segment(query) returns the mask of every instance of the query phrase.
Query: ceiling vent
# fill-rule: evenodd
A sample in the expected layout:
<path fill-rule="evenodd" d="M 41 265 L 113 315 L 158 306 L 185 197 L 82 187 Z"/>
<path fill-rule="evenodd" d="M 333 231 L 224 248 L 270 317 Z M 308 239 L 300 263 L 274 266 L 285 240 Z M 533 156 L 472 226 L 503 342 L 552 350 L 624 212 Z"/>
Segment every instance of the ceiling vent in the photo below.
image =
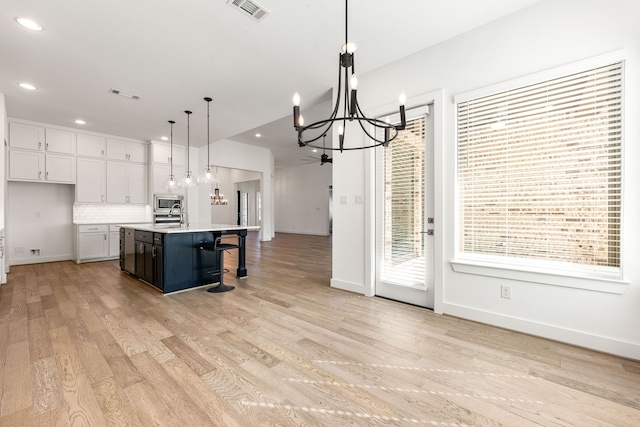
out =
<path fill-rule="evenodd" d="M 110 87 L 109 92 L 110 93 L 134 100 L 140 100 L 141 98 L 140 96 L 126 92 L 111 88 Z"/>
<path fill-rule="evenodd" d="M 258 22 L 262 21 L 269 13 L 265 8 L 253 1 L 249 0 L 228 0 L 227 3 L 235 9 L 241 12 L 246 15 L 247 14 L 251 17 Z"/>

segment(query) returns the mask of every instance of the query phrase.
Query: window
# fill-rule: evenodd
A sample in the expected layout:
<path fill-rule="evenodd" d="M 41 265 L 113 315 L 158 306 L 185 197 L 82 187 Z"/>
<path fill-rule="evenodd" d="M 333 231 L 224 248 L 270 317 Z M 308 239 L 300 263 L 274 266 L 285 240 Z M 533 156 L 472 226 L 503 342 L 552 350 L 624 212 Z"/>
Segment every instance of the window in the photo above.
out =
<path fill-rule="evenodd" d="M 482 262 L 534 267 L 540 270 L 551 268 L 610 273 L 620 271 L 622 88 L 622 62 L 616 63 L 473 99 L 457 100 L 458 248 L 459 257 Z"/>

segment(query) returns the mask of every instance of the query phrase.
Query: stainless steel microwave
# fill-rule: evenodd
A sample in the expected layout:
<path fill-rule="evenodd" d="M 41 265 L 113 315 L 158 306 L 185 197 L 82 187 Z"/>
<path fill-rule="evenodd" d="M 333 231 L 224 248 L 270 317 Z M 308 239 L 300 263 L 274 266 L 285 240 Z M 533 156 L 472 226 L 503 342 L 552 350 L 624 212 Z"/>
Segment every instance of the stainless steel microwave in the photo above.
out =
<path fill-rule="evenodd" d="M 155 213 L 169 213 L 173 207 L 177 204 L 182 207 L 184 203 L 184 196 L 180 195 L 170 194 L 154 194 L 154 204 L 153 208 Z"/>

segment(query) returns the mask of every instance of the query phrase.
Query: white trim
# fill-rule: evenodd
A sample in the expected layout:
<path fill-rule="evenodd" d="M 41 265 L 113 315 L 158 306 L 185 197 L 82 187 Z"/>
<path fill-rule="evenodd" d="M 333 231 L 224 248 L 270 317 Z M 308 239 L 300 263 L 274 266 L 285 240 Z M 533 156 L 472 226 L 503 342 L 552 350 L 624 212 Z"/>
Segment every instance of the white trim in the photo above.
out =
<path fill-rule="evenodd" d="M 626 341 L 617 340 L 599 335 L 590 334 L 582 331 L 559 327 L 555 325 L 548 324 L 476 309 L 460 305 L 444 303 L 444 314 L 495 326 L 565 343 L 633 359 L 640 360 L 640 345 Z"/>
<path fill-rule="evenodd" d="M 348 282 L 339 280 L 332 278 L 329 285 L 333 288 L 339 289 L 356 293 L 363 295 L 366 295 L 365 292 L 366 291 L 364 285 L 356 283 Z"/>
<path fill-rule="evenodd" d="M 623 49 L 622 49 L 574 62 L 550 69 L 518 78 L 454 95 L 454 104 L 456 104 L 477 98 L 487 96 L 521 87 L 530 85 L 561 77 L 575 73 L 582 72 L 588 69 L 609 65 L 616 62 L 624 62 L 628 57 L 627 52 Z"/>

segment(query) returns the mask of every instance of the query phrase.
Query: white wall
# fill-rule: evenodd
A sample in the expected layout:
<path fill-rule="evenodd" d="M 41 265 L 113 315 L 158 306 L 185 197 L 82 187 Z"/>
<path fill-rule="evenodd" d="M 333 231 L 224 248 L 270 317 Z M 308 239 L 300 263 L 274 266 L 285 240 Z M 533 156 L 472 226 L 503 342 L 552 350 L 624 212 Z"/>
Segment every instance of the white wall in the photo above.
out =
<path fill-rule="evenodd" d="M 4 94 L 0 94 L 0 138 L 2 138 L 2 147 L 0 150 L 0 236 L 6 236 L 5 226 L 6 204 L 5 202 L 7 187 L 5 161 L 5 147 L 8 142 L 8 119 L 6 109 Z M 5 255 L 0 260 L 1 265 L 0 268 L 0 284 L 6 283 L 6 267 L 8 263 L 5 249 Z"/>
<path fill-rule="evenodd" d="M 68 260 L 73 259 L 73 214 L 72 209 L 75 195 L 73 185 L 42 183 L 16 182 L 8 182 L 8 190 L 7 199 L 11 201 L 8 205 L 7 223 L 10 230 L 10 238 L 7 242 L 7 255 L 11 265 Z M 30 255 L 30 249 L 40 249 L 40 254 L 37 258 Z"/>
<path fill-rule="evenodd" d="M 408 108 L 416 96 L 440 89 L 445 90 L 444 121 L 444 136 L 436 140 L 436 150 L 440 153 L 441 175 L 437 177 L 436 196 L 443 217 L 435 219 L 443 238 L 441 269 L 443 273 L 436 297 L 442 312 L 625 356 L 640 359 L 640 257 L 640 224 L 634 219 L 640 217 L 640 196 L 635 183 L 640 182 L 640 168 L 634 167 L 640 157 L 640 122 L 633 119 L 640 114 L 640 29 L 636 22 L 640 12 L 640 2 L 632 0 L 591 1 L 569 0 L 548 0 L 360 77 L 359 96 L 365 112 L 394 102 L 402 90 L 409 96 Z M 623 263 L 625 284 L 621 294 L 603 292 L 542 283 L 537 276 L 522 274 L 516 279 L 501 279 L 484 275 L 457 273 L 452 270 L 450 262 L 455 256 L 455 124 L 453 95 L 517 78 L 610 52 L 619 49 L 626 51 L 624 157 L 624 220 Z M 362 205 L 352 204 L 353 195 L 366 194 L 365 153 L 345 153 L 335 156 L 333 168 L 334 200 L 339 201 L 341 196 L 349 197 L 349 204 L 334 203 L 333 285 L 349 289 L 367 289 L 368 261 L 372 247 L 366 244 L 365 225 L 368 214 Z M 504 283 L 512 285 L 512 300 L 501 299 L 499 288 Z M 589 288 L 594 282 L 587 279 L 566 280 L 566 285 Z"/>
<path fill-rule="evenodd" d="M 312 164 L 280 169 L 276 170 L 274 191 L 275 199 L 275 228 L 277 232 L 322 235 L 329 235 L 329 188 L 332 184 L 332 164 L 321 165 L 317 163 Z"/>
<path fill-rule="evenodd" d="M 260 240 L 269 241 L 275 236 L 274 227 L 273 183 L 274 167 L 274 159 L 270 150 L 226 140 L 221 140 L 210 145 L 211 165 L 223 168 L 236 169 L 244 171 L 251 171 L 259 173 L 261 181 L 260 185 L 263 197 L 263 221 L 260 232 Z M 212 206 L 208 203 L 202 202 L 199 207 L 199 216 L 206 219 L 211 213 Z M 210 200 L 210 188 L 201 185 L 198 191 L 200 200 Z M 207 164 L 207 146 L 200 148 L 199 164 L 202 169 Z M 227 197 L 232 197 L 231 190 L 224 189 L 223 194 Z M 230 198 L 230 204 L 234 210 L 235 204 Z M 232 224 L 236 223 L 234 215 Z"/>

